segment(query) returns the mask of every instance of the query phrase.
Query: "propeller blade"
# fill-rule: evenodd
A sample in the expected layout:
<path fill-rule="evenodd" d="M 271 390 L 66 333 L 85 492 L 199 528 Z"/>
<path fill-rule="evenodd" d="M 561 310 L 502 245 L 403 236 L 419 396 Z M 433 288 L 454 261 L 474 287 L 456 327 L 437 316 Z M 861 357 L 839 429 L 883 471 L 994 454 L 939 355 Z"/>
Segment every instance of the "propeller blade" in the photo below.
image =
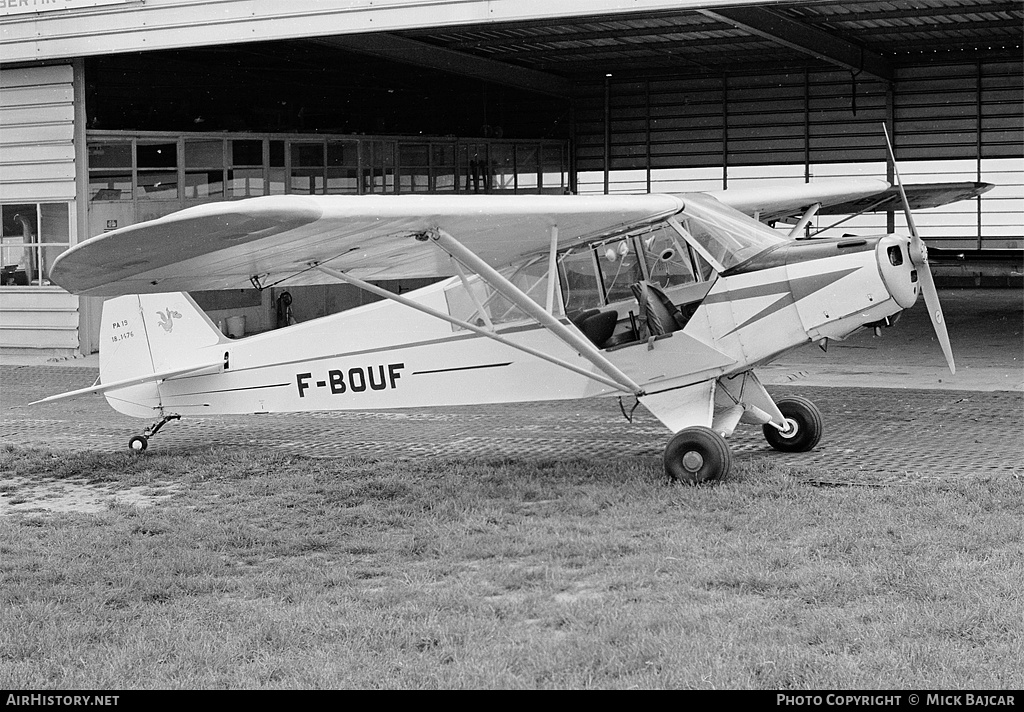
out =
<path fill-rule="evenodd" d="M 899 172 L 893 147 L 886 127 L 883 122 L 883 129 L 889 153 L 893 163 L 894 173 L 911 237 L 911 260 L 918 269 L 918 278 L 932 325 L 945 357 L 951 374 L 955 374 L 955 365 L 951 347 L 936 287 L 930 270 L 927 247 L 918 232 Z"/>
<path fill-rule="evenodd" d="M 922 269 L 918 269 L 918 278 L 933 327 L 948 365 L 951 374 L 955 374 L 955 364 L 942 310 L 937 292 L 929 267 L 926 262 Z"/>

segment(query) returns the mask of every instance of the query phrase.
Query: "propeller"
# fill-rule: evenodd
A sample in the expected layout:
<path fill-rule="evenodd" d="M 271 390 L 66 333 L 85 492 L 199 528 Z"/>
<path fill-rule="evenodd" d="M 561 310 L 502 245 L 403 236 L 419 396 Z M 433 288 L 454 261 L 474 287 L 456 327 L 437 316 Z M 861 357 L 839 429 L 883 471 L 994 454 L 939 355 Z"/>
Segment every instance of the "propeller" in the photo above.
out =
<path fill-rule="evenodd" d="M 955 364 L 949 339 L 936 287 L 930 270 L 927 247 L 918 232 L 900 176 L 892 144 L 886 127 L 883 122 L 883 130 L 894 169 L 894 173 L 911 237 L 910 252 L 911 261 L 917 269 L 918 277 L 932 324 L 951 373 L 955 375 Z"/>

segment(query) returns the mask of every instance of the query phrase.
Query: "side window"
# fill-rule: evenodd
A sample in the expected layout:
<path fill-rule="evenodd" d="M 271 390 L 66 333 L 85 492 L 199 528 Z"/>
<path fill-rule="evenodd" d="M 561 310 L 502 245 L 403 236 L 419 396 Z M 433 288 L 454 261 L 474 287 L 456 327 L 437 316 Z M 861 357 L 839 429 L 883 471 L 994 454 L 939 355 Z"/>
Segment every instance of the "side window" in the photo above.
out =
<path fill-rule="evenodd" d="M 632 247 L 631 238 L 627 237 L 603 244 L 597 248 L 598 260 L 605 292 L 607 303 L 629 300 L 633 298 L 631 285 L 644 279 L 639 259 Z"/>
<path fill-rule="evenodd" d="M 490 284 L 474 274 L 469 274 L 464 285 L 461 280 L 445 289 L 449 315 L 482 327 L 489 321 L 495 325 L 520 321 L 530 318 L 523 310 L 493 289 Z M 500 270 L 502 274 L 528 297 L 541 306 L 545 306 L 548 280 L 547 256 L 530 260 L 523 264 Z M 556 315 L 560 313 L 557 301 L 554 305 Z M 454 330 L 462 328 L 455 325 Z"/>
<path fill-rule="evenodd" d="M 576 313 L 600 307 L 602 303 L 595 265 L 593 250 L 589 245 L 570 250 L 562 255 L 559 260 L 560 282 L 565 313 L 571 317 Z"/>

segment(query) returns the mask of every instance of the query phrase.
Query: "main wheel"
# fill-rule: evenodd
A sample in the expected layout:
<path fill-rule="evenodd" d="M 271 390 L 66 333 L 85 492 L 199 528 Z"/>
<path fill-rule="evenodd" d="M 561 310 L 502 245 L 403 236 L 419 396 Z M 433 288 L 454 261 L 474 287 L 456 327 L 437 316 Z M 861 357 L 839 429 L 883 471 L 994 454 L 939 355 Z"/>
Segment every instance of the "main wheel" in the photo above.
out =
<path fill-rule="evenodd" d="M 820 440 L 823 432 L 823 423 L 820 412 L 811 401 L 802 397 L 794 396 L 777 401 L 777 405 L 786 420 L 787 430 L 781 431 L 769 423 L 763 426 L 763 432 L 767 441 L 774 449 L 785 452 L 805 452 L 814 448 Z"/>
<path fill-rule="evenodd" d="M 723 437 L 709 428 L 701 426 L 694 426 L 682 430 L 669 441 L 664 453 L 664 462 L 666 473 L 671 479 L 696 484 L 723 479 L 727 476 L 731 468 L 731 452 Z"/>
<path fill-rule="evenodd" d="M 146 436 L 142 435 L 138 435 L 131 437 L 128 443 L 129 449 L 135 452 L 141 452 L 146 450 L 148 446 L 148 440 Z"/>

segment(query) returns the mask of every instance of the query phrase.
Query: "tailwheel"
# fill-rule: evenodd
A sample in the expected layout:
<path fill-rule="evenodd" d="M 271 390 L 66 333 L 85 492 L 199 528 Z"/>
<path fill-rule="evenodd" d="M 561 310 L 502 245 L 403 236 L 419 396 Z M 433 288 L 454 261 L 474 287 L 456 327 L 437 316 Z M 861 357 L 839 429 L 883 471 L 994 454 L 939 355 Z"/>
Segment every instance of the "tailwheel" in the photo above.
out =
<path fill-rule="evenodd" d="M 819 410 L 811 401 L 802 397 L 794 396 L 778 400 L 776 404 L 785 418 L 785 429 L 781 430 L 769 423 L 763 426 L 763 433 L 770 446 L 777 450 L 785 452 L 805 452 L 814 448 L 820 440 L 823 430 L 823 421 Z"/>
<path fill-rule="evenodd" d="M 671 479 L 692 484 L 698 484 L 726 478 L 731 468 L 731 452 L 723 437 L 709 428 L 701 426 L 696 426 L 682 429 L 669 441 L 664 453 L 664 461 L 666 473 Z"/>
<path fill-rule="evenodd" d="M 136 435 L 130 438 L 128 444 L 129 449 L 135 452 L 144 452 L 148 447 L 148 440 L 152 437 L 165 425 L 169 422 L 175 420 L 180 420 L 181 416 L 177 414 L 170 414 L 163 417 L 158 421 L 149 426 L 142 435 Z"/>

